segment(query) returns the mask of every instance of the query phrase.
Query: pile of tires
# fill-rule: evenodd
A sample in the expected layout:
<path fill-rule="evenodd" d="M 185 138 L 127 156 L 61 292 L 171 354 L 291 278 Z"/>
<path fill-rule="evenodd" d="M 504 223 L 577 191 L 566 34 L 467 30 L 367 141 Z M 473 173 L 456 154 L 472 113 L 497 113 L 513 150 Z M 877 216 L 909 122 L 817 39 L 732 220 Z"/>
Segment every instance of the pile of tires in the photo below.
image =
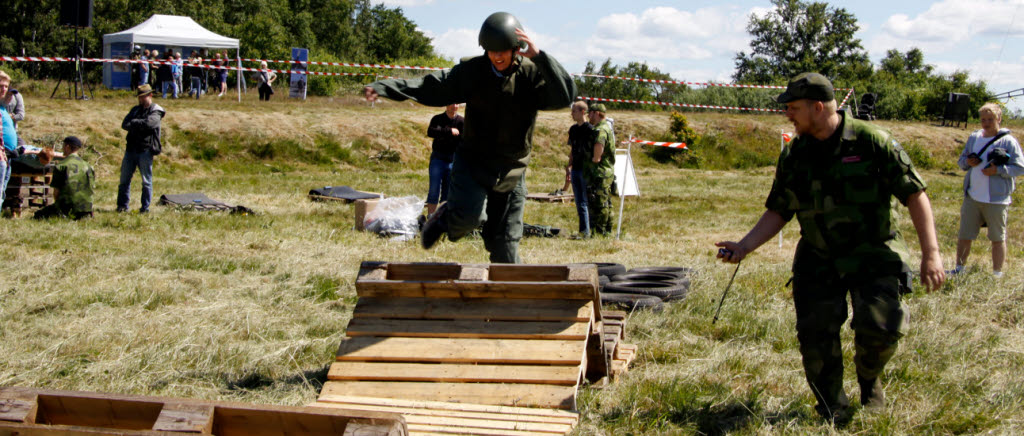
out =
<path fill-rule="evenodd" d="M 600 291 L 602 304 L 616 306 L 629 311 L 640 309 L 656 311 L 662 310 L 665 302 L 677 301 L 686 297 L 690 287 L 690 277 L 693 269 L 682 267 L 644 267 L 627 270 L 622 264 L 596 263 L 600 277 Z"/>

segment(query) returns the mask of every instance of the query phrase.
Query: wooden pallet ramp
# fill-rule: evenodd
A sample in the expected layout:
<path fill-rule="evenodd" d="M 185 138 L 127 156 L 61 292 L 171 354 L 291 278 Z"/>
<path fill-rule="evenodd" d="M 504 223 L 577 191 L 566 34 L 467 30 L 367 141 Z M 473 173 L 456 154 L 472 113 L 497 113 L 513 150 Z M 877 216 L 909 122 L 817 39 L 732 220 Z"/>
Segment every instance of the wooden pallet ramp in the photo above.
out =
<path fill-rule="evenodd" d="M 585 377 L 610 375 L 612 350 L 605 349 L 597 284 L 597 273 L 595 265 L 468 265 L 445 263 L 401 263 L 363 262 L 355 285 L 359 300 L 316 405 L 390 411 L 403 414 L 409 423 L 410 434 L 566 434 L 576 424 L 576 392 Z"/>

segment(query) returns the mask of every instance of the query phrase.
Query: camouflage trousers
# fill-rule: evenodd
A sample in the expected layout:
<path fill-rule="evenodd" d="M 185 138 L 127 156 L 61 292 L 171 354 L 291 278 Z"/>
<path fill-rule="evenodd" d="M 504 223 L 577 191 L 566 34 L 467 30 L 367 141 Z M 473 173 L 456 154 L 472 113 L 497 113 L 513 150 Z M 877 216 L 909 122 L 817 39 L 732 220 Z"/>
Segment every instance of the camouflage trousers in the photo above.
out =
<path fill-rule="evenodd" d="M 589 222 L 592 233 L 606 235 L 611 233 L 613 228 L 612 190 L 613 177 L 605 177 L 597 175 L 588 174 L 586 178 L 587 184 L 587 191 L 589 214 Z"/>
<path fill-rule="evenodd" d="M 880 376 L 886 364 L 896 351 L 898 341 L 905 333 L 904 312 L 899 299 L 900 280 L 897 275 L 850 279 L 842 279 L 834 274 L 794 274 L 793 291 L 797 320 L 796 327 L 806 378 L 820 408 L 833 409 L 850 405 L 843 388 L 843 360 L 840 331 L 848 316 L 847 294 L 849 293 L 853 311 L 851 326 L 855 333 L 855 352 L 854 361 L 858 378 L 872 380 Z"/>

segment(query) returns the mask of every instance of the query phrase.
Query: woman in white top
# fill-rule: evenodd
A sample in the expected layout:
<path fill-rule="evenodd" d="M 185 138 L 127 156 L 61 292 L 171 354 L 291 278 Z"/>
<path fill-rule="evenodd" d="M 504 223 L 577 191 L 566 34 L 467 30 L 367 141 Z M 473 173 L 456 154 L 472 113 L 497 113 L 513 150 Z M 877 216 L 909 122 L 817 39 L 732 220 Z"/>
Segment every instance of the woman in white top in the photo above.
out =
<path fill-rule="evenodd" d="M 271 96 L 274 92 L 272 86 L 273 82 L 276 78 L 276 74 L 272 71 L 267 71 L 268 65 L 266 61 L 261 61 L 260 71 L 259 71 L 257 76 L 258 84 L 259 99 L 269 101 Z"/>

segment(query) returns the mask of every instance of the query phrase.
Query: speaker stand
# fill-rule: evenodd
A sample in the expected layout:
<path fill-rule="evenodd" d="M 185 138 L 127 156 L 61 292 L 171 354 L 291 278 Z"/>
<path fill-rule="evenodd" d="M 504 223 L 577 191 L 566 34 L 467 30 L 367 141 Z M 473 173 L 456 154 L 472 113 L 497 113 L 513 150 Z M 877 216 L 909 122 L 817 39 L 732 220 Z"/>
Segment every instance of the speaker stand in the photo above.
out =
<path fill-rule="evenodd" d="M 56 93 L 67 76 L 68 95 L 68 99 L 84 100 L 88 100 L 92 99 L 92 91 L 91 86 L 87 86 L 83 76 L 83 65 L 82 60 L 84 40 L 78 38 L 78 27 L 75 27 L 75 46 L 73 56 L 74 71 L 70 72 L 65 68 L 61 68 L 62 71 L 60 75 L 57 83 L 51 94 L 51 99 L 55 98 Z M 85 94 L 88 90 L 88 95 Z"/>

